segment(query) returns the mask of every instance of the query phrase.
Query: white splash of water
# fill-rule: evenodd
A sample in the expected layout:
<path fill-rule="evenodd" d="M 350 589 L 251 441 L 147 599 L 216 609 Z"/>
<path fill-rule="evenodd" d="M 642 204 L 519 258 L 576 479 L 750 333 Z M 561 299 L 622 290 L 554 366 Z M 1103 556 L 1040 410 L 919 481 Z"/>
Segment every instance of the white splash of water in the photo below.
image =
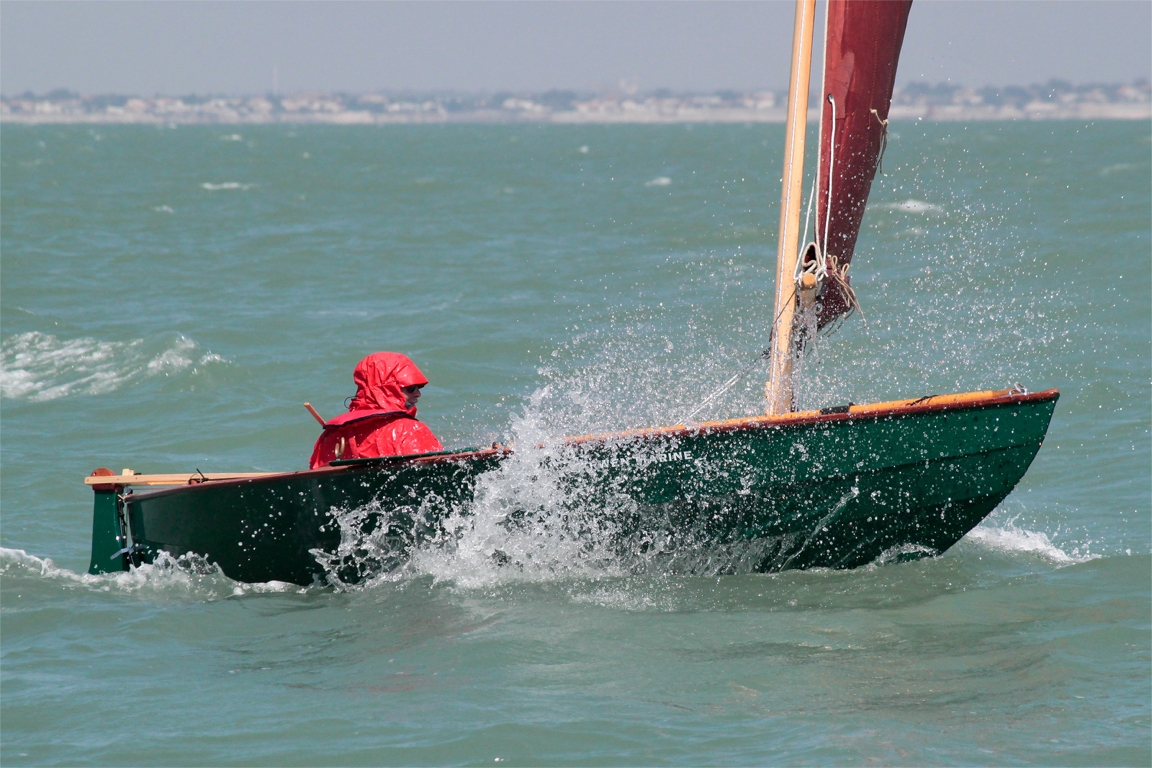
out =
<path fill-rule="evenodd" d="M 680 609 L 683 601 L 672 581 L 666 578 L 653 582 L 637 583 L 631 580 L 611 580 L 587 592 L 574 589 L 570 591 L 570 597 L 573 602 L 632 612 L 671 612 Z"/>
<path fill-rule="evenodd" d="M 1037 556 L 1059 565 L 1066 565 L 1089 561 L 1099 556 L 1086 552 L 1075 552 L 1069 554 L 1052 542 L 1046 533 L 1020 528 L 1013 519 L 1001 525 L 986 520 L 967 534 L 964 540 L 990 550 L 1011 554 L 1024 554 Z"/>
<path fill-rule="evenodd" d="M 98 395 L 115 391 L 130 383 L 149 377 L 167 376 L 199 366 L 228 362 L 214 353 L 198 354 L 198 346 L 194 340 L 181 336 L 167 340 L 148 342 L 143 338 L 125 342 L 103 341 L 91 337 L 63 340 L 54 335 L 28 331 L 5 339 L 0 346 L 0 397 L 40 402 L 75 395 Z"/>
<path fill-rule="evenodd" d="M 359 590 L 365 584 L 369 585 L 398 580 L 414 575 L 409 561 L 412 547 L 413 521 L 423 521 L 422 508 L 426 510 L 440 500 L 429 496 L 413 507 L 385 505 L 377 501 L 351 509 L 333 509 L 329 511 L 330 525 L 336 527 L 340 534 L 340 543 L 335 551 L 313 549 L 309 551 L 324 569 L 328 584 L 341 591 Z"/>
<path fill-rule="evenodd" d="M 645 187 L 662 187 L 671 185 L 672 181 L 669 177 L 665 177 L 657 177 L 645 182 Z"/>
<path fill-rule="evenodd" d="M 553 435 L 540 417 L 542 403 L 551 395 L 547 387 L 536 392 L 524 413 L 513 418 L 511 426 L 517 450 L 496 469 L 478 477 L 473 503 L 453 511 L 444 522 L 442 535 L 414 553 L 411 566 L 415 571 L 464 586 L 478 586 L 509 578 L 534 581 L 578 576 L 622 573 L 614 543 L 617 538 L 616 517 L 634 503 L 618 494 L 592 501 L 591 486 L 596 476 L 587 459 Z"/>
<path fill-rule="evenodd" d="M 885 550 L 874 560 L 862 568 L 866 570 L 875 570 L 885 565 L 936 556 L 941 553 L 936 550 L 919 544 L 911 543 L 896 545 Z"/>

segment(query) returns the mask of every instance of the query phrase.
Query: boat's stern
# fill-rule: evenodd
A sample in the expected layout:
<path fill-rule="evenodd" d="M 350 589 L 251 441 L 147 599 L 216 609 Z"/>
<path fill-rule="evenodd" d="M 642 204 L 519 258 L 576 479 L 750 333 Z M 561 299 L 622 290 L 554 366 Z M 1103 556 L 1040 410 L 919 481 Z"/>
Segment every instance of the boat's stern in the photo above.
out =
<path fill-rule="evenodd" d="M 125 487 L 114 482 L 102 483 L 98 481 L 91 484 L 94 492 L 92 539 L 89 574 L 96 574 L 125 571 L 131 567 L 128 556 L 130 549 L 123 513 L 122 496 Z M 100 468 L 91 473 L 90 478 L 108 477 L 111 481 L 117 477 L 111 470 Z"/>

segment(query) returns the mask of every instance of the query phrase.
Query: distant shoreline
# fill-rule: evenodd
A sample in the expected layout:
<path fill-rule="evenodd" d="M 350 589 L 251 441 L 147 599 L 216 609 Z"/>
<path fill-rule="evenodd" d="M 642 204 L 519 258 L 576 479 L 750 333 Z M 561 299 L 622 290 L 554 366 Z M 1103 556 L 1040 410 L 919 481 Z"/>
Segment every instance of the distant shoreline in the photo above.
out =
<path fill-rule="evenodd" d="M 707 123 L 785 123 L 787 93 L 768 90 L 747 92 L 719 91 L 709 94 L 675 93 L 665 90 L 642 94 L 633 92 L 580 93 L 554 90 L 541 93 L 454 94 L 423 94 L 306 92 L 242 97 L 188 95 L 181 97 L 165 96 L 83 95 L 62 89 L 38 96 L 32 93 L 0 97 L 0 124 L 64 124 L 227 125 L 287 124 L 367 125 L 471 123 L 486 124 L 664 124 Z M 894 91 L 889 118 L 895 121 L 921 120 L 944 122 L 1043 120 L 1152 120 L 1152 86 L 1146 79 L 1129 84 L 1073 84 L 1054 80 L 1041 85 L 973 88 L 947 83 L 912 83 Z M 817 109 L 809 111 L 809 120 L 820 119 Z"/>
<path fill-rule="evenodd" d="M 456 124 L 606 124 L 785 123 L 785 109 L 762 109 L 716 108 L 665 113 L 641 111 L 599 112 L 595 113 L 568 111 L 538 115 L 512 114 L 498 110 L 446 113 L 381 114 L 364 111 L 349 111 L 334 113 L 298 113 L 226 115 L 210 114 L 105 113 L 0 113 L 0 123 L 28 125 L 91 124 L 184 125 L 258 125 L 281 124 L 368 125 Z M 1152 120 L 1152 103 L 1106 103 L 1062 105 L 1037 104 L 1024 107 L 943 106 L 893 106 L 888 117 L 895 122 L 916 120 L 942 122 L 1077 120 Z M 818 110 L 810 110 L 808 118 L 812 123 L 820 118 Z"/>

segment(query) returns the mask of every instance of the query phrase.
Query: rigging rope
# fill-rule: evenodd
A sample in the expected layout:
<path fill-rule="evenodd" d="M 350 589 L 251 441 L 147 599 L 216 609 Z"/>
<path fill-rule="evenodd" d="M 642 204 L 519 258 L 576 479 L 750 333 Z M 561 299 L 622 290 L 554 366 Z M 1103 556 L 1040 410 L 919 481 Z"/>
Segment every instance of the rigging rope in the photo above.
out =
<path fill-rule="evenodd" d="M 817 183 L 818 173 L 814 175 L 805 218 L 805 222 L 802 232 L 808 232 L 812 216 L 813 206 L 817 192 Z M 808 244 L 803 244 L 798 254 L 794 271 L 794 281 L 799 282 L 804 271 L 804 261 L 803 257 L 809 246 Z M 803 243 L 803 238 L 799 241 Z"/>
<path fill-rule="evenodd" d="M 758 365 L 763 360 L 771 358 L 771 349 L 765 349 L 749 364 L 734 375 L 718 389 L 710 395 L 682 420 L 685 423 L 689 422 L 694 415 L 700 411 L 718 397 L 726 392 L 738 381 Z"/>
<path fill-rule="evenodd" d="M 731 387 L 763 361 L 772 357 L 772 345 L 774 340 L 776 324 L 783 312 L 787 303 L 786 301 L 773 320 L 769 336 L 769 347 L 765 349 L 750 363 L 734 375 L 719 388 L 702 401 L 699 405 L 682 419 L 683 423 L 688 423 L 692 417 L 721 395 L 728 391 Z M 793 285 L 793 292 L 788 301 L 795 301 L 797 294 L 795 285 Z"/>
<path fill-rule="evenodd" d="M 827 275 L 828 243 L 831 216 L 833 207 L 832 202 L 835 156 L 835 138 L 836 104 L 832 94 L 827 94 L 827 100 L 831 106 L 831 127 L 829 133 L 829 162 L 828 185 L 826 197 L 826 217 L 823 242 L 820 249 L 824 258 L 818 259 L 817 272 L 817 278 L 822 281 Z"/>
<path fill-rule="evenodd" d="M 843 319 L 853 312 L 863 313 L 855 292 L 848 282 L 848 271 L 850 264 L 840 265 L 837 256 L 828 253 L 828 241 L 831 221 L 835 158 L 836 101 L 831 93 L 826 95 L 831 111 L 831 125 L 828 155 L 829 160 L 828 183 L 826 195 L 826 214 L 822 240 L 817 225 L 815 235 L 816 258 L 811 267 L 818 281 L 822 282 L 829 277 L 838 285 L 848 304 L 848 310 L 826 326 L 825 335 L 829 335 L 837 330 Z M 727 380 L 724 384 L 706 398 L 682 420 L 686 422 L 727 391 L 765 359 L 772 359 L 771 345 L 777 321 L 783 311 L 783 307 L 773 321 L 769 339 L 770 348 L 762 351 L 753 361 Z M 798 281 L 807 269 L 802 258 L 810 246 L 804 245 L 799 253 L 794 271 L 792 301 L 796 299 Z M 803 231 L 807 231 L 812 217 L 813 205 L 817 199 L 819 170 L 813 180 Z M 871 109 L 872 113 L 882 127 L 881 146 L 877 164 L 878 171 L 887 145 L 888 120 L 881 120 L 876 109 Z"/>

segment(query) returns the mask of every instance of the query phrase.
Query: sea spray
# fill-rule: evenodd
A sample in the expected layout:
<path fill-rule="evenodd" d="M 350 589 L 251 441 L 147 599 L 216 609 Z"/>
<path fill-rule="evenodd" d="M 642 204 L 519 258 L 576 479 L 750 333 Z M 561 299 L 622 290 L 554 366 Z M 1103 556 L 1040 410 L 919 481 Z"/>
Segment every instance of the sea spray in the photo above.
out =
<path fill-rule="evenodd" d="M 587 453 L 542 429 L 537 409 L 548 393 L 543 389 L 533 396 L 530 407 L 512 419 L 513 451 L 496 468 L 477 477 L 471 500 L 450 505 L 434 495 L 408 504 L 374 503 L 353 509 L 330 511 L 331 521 L 340 531 L 340 543 L 335 553 L 313 552 L 328 574 L 328 582 L 340 589 L 421 574 L 461 584 L 481 584 L 509 578 L 535 580 L 618 572 L 619 516 L 636 504 L 611 483 L 604 484 Z"/>

